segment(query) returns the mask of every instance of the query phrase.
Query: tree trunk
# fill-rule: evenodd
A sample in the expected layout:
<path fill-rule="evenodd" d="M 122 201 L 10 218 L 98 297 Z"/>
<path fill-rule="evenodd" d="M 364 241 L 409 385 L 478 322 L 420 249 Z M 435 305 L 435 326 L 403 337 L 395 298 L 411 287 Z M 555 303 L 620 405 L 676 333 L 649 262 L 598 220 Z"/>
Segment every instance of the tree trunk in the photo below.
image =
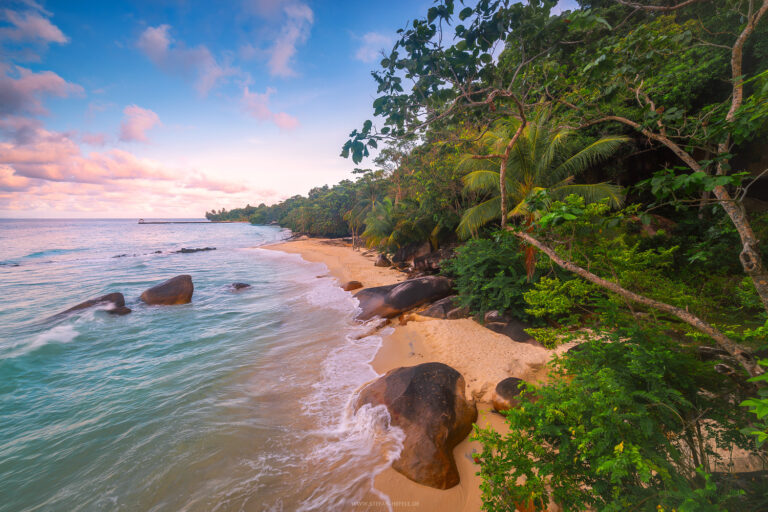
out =
<path fill-rule="evenodd" d="M 750 376 L 762 375 L 763 371 L 749 354 L 749 352 L 715 328 L 684 309 L 661 302 L 635 293 L 625 289 L 618 284 L 604 279 L 573 263 L 562 258 L 551 248 L 524 231 L 513 231 L 516 236 L 529 244 L 534 246 L 546 254 L 551 260 L 564 269 L 574 273 L 591 282 L 626 299 L 672 315 L 714 339 L 719 346 L 725 350 L 740 363 Z"/>

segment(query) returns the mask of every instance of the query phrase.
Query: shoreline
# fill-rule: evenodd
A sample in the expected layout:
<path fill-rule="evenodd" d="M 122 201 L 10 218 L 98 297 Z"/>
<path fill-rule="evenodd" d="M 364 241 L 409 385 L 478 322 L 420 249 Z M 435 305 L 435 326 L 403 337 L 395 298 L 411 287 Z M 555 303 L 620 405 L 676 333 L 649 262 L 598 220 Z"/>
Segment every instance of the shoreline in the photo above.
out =
<path fill-rule="evenodd" d="M 517 343 L 506 336 L 493 332 L 470 319 L 451 320 L 423 317 L 417 314 L 405 314 L 405 321 L 390 320 L 389 325 L 395 329 L 391 334 L 382 336 L 382 344 L 370 364 L 375 372 L 381 375 L 395 368 L 430 362 L 440 362 L 455 368 L 465 378 L 467 398 L 475 399 L 478 407 L 478 425 L 483 428 L 488 426 L 503 432 L 506 428 L 503 416 L 493 411 L 490 401 L 496 383 L 507 377 L 518 377 L 530 382 L 546 379 L 546 363 L 554 351 L 523 343 Z M 477 468 L 472 460 L 472 452 L 481 450 L 479 443 L 470 441 L 468 437 L 453 450 L 461 480 L 457 486 L 447 490 L 438 490 L 413 482 L 391 468 L 379 473 L 374 480 L 375 489 L 389 496 L 395 511 L 436 510 L 470 512 L 479 511 L 481 507 L 480 477 L 476 475 Z M 350 244 L 336 239 L 313 239 L 278 242 L 261 248 L 300 255 L 304 260 L 325 264 L 330 274 L 341 284 L 351 280 L 360 281 L 365 288 L 391 284 L 408 279 L 405 274 L 390 268 L 374 267 L 375 256 L 353 250 Z M 558 352 L 568 348 L 564 345 Z"/>

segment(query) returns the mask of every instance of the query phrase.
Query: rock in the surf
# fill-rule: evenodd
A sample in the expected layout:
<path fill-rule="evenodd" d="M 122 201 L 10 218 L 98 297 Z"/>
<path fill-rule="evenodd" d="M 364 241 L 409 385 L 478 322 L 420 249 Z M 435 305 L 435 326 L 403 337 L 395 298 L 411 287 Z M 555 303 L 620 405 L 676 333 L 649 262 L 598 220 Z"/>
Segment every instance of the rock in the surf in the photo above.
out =
<path fill-rule="evenodd" d="M 439 489 L 448 489 L 458 484 L 460 479 L 452 450 L 471 432 L 472 424 L 477 420 L 477 409 L 474 403 L 465 399 L 465 381 L 459 372 L 445 364 L 432 362 L 410 367 L 403 367 L 392 370 L 363 388 L 356 402 L 356 409 L 366 404 L 373 406 L 384 405 L 388 409 L 392 424 L 405 432 L 404 448 L 398 459 L 392 464 L 393 468 L 415 482 Z"/>
<path fill-rule="evenodd" d="M 342 289 L 345 291 L 350 291 L 358 289 L 363 287 L 363 285 L 360 281 L 352 280 L 347 282 L 342 285 Z"/>
<path fill-rule="evenodd" d="M 106 310 L 108 313 L 113 314 L 122 315 L 130 313 L 132 309 L 125 307 L 125 300 L 123 294 L 118 292 L 115 292 L 91 299 L 76 305 L 61 313 L 58 315 L 63 315 L 93 307 L 99 305 L 105 305 L 112 304 L 112 308 Z"/>
<path fill-rule="evenodd" d="M 517 406 L 519 402 L 518 397 L 522 391 L 519 386 L 523 382 L 521 378 L 509 377 L 499 382 L 495 388 L 492 398 L 492 403 L 495 410 L 499 412 L 505 411 Z"/>
<path fill-rule="evenodd" d="M 449 295 L 452 290 L 452 280 L 442 276 L 425 276 L 390 285 L 363 289 L 355 295 L 359 302 L 361 312 L 357 318 L 364 320 L 377 316 L 389 318 L 396 316 L 403 312 L 426 303 L 441 299 Z"/>
<path fill-rule="evenodd" d="M 217 249 L 214 247 L 205 247 L 203 248 L 183 248 L 173 252 L 177 253 L 181 253 L 184 254 L 200 252 L 207 251 L 212 251 Z"/>
<path fill-rule="evenodd" d="M 141 294 L 140 299 L 147 304 L 152 305 L 176 305 L 190 303 L 194 290 L 191 275 L 179 275 L 151 288 L 147 289 Z"/>
<path fill-rule="evenodd" d="M 230 285 L 231 287 L 234 291 L 238 291 L 244 289 L 249 288 L 252 286 L 250 284 L 239 282 L 235 282 Z"/>

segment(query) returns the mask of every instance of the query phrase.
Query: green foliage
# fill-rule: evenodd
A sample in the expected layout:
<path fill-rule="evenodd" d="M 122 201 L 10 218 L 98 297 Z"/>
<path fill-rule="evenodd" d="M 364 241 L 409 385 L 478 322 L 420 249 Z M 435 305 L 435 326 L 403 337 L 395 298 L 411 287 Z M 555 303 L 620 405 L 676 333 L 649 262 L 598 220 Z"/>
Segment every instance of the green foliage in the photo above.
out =
<path fill-rule="evenodd" d="M 660 338 L 650 338 L 639 332 L 618 334 L 602 333 L 610 342 L 591 341 L 581 350 L 554 361 L 552 382 L 539 388 L 528 384 L 519 407 L 508 412 L 509 433 L 502 435 L 492 429 L 475 429 L 474 437 L 484 446 L 479 458 L 484 507 L 488 511 L 514 510 L 514 503 L 524 503 L 530 500 L 541 509 L 552 500 L 571 512 L 592 508 L 603 511 L 653 510 L 674 508 L 692 510 L 693 502 L 708 507 L 694 510 L 722 510 L 733 495 L 726 492 L 715 492 L 710 481 L 697 475 L 695 467 L 710 473 L 708 464 L 717 459 L 714 447 L 749 446 L 750 440 L 737 429 L 746 423 L 743 411 L 733 405 L 730 395 L 734 390 L 725 378 L 714 373 L 693 354 Z"/>
<path fill-rule="evenodd" d="M 550 318 L 567 325 L 576 323 L 578 319 L 578 311 L 588 314 L 592 299 L 601 292 L 597 286 L 580 279 L 570 279 L 562 281 L 558 278 L 542 277 L 533 288 L 524 293 L 524 299 L 528 306 L 525 311 L 537 318 Z"/>
<path fill-rule="evenodd" d="M 529 318 L 523 296 L 525 292 L 531 288 L 532 283 L 527 279 L 523 256 L 518 240 L 509 233 L 499 232 L 494 235 L 494 239 L 481 239 L 471 240 L 456 251 L 456 256 L 444 266 L 444 272 L 454 279 L 461 304 L 470 308 L 473 313 L 482 314 L 490 310 L 507 311 L 513 316 L 524 320 Z"/>
<path fill-rule="evenodd" d="M 768 439 L 768 372 L 749 380 L 763 386 L 758 389 L 758 397 L 750 398 L 741 403 L 741 406 L 746 407 L 755 415 L 757 420 L 755 425 L 744 429 L 745 433 L 755 436 L 759 445 L 763 445 Z M 764 369 L 768 369 L 768 359 L 758 361 Z M 768 323 L 767 321 L 764 334 L 768 334 Z"/>

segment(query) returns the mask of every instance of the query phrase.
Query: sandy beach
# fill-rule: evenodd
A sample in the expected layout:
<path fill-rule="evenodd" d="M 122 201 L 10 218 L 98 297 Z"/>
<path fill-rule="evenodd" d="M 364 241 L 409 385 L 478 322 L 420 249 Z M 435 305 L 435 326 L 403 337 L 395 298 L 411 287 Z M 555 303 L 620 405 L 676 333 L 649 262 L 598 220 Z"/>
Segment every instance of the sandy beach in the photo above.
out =
<path fill-rule="evenodd" d="M 467 397 L 476 400 L 479 412 L 478 424 L 484 427 L 490 425 L 500 431 L 506 427 L 502 416 L 493 411 L 490 402 L 495 384 L 507 377 L 517 377 L 529 381 L 544 380 L 546 373 L 545 365 L 551 354 L 549 350 L 524 343 L 516 343 L 505 336 L 486 329 L 472 319 L 444 320 L 408 314 L 404 325 L 398 320 L 390 321 L 395 331 L 386 337 L 371 366 L 381 375 L 394 368 L 429 362 L 442 362 L 456 369 L 465 377 Z M 415 483 L 390 468 L 375 479 L 376 488 L 390 496 L 395 511 L 416 510 L 479 511 L 481 507 L 480 482 L 471 455 L 473 451 L 480 451 L 480 444 L 467 439 L 457 446 L 454 453 L 461 477 L 460 484 L 448 490 L 438 490 Z M 350 280 L 358 280 L 366 287 L 386 285 L 405 280 L 408 276 L 396 270 L 373 266 L 375 255 L 363 255 L 364 251 L 354 251 L 350 245 L 337 240 L 305 239 L 270 245 L 269 249 L 299 254 L 308 261 L 324 263 L 340 284 Z"/>

